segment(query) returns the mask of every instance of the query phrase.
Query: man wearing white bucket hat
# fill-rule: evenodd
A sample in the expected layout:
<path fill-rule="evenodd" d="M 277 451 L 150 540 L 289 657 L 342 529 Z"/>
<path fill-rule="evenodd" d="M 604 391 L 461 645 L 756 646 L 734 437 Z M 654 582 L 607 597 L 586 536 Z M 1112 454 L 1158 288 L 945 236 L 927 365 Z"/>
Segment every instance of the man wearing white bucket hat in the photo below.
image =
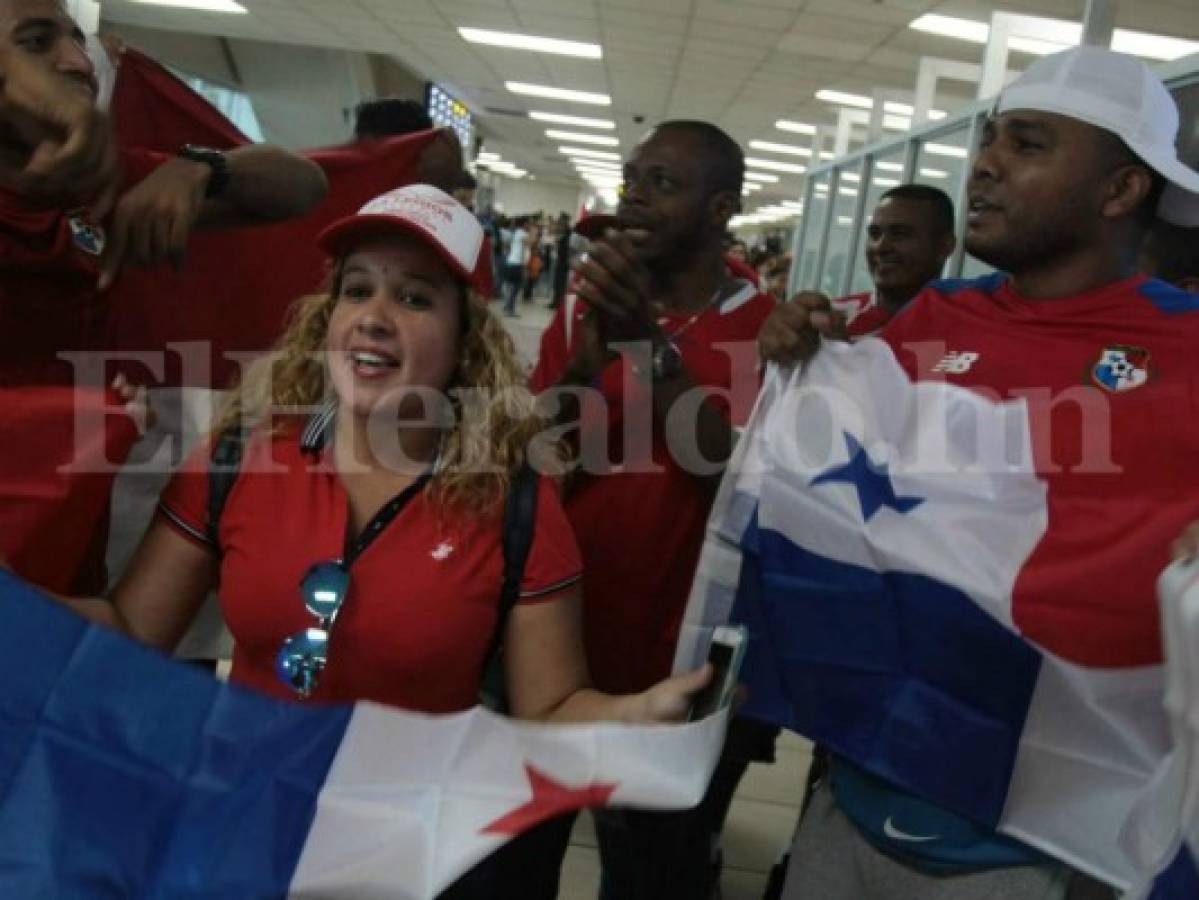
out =
<path fill-rule="evenodd" d="M 1022 397 L 1043 424 L 1035 468 L 1048 496 L 1048 523 L 1010 590 L 1011 627 L 1027 642 L 1088 678 L 1103 679 L 1111 692 L 1134 694 L 1162 655 L 1153 581 L 1167 561 L 1172 528 L 1182 529 L 1187 509 L 1199 509 L 1199 491 L 1184 462 L 1199 445 L 1193 402 L 1199 378 L 1199 299 L 1137 272 L 1137 249 L 1157 218 L 1185 228 L 1199 225 L 1199 175 L 1177 156 L 1178 110 L 1161 81 L 1137 59 L 1090 46 L 1039 59 L 999 97 L 973 161 L 968 186 L 966 249 L 1000 271 L 979 280 L 934 282 L 881 332 L 912 381 L 940 382 L 1004 399 Z M 818 789 L 797 837 L 783 896 L 824 900 L 1112 897 L 1113 891 L 1076 868 L 1118 885 L 1129 868 L 1109 835 L 1120 828 L 1119 803 L 1096 802 L 1084 816 L 1068 779 L 1016 780 L 997 786 L 1007 799 L 996 830 L 906 791 L 847 759 L 834 755 L 828 785 Z M 788 304 L 791 339 L 773 361 L 790 363 L 813 356 L 831 324 L 827 297 L 804 293 Z M 1165 751 L 1152 720 L 1156 697 L 1142 701 L 1143 721 L 1119 735 L 1074 733 L 1080 759 L 1105 758 L 1108 740 L 1135 742 L 1148 758 Z M 1088 449 L 1106 441 L 1108 468 L 1088 468 Z M 953 722 L 944 722 L 926 741 L 941 745 L 954 739 Z M 1020 808 L 1041 811 L 1012 827 Z"/>

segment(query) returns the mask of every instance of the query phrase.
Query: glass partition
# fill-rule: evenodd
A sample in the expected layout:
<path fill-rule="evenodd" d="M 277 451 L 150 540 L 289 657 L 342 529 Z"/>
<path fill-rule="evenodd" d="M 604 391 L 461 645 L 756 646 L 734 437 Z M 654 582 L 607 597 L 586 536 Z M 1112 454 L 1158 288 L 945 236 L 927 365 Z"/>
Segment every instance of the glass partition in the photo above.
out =
<path fill-rule="evenodd" d="M 965 182 L 968 175 L 972 151 L 971 140 L 971 118 L 948 130 L 936 133 L 919 142 L 912 182 L 939 188 L 949 195 L 954 205 L 956 219 L 962 220 L 964 216 L 963 201 L 965 194 Z M 963 277 L 973 277 L 989 272 L 991 268 L 967 255 L 963 255 Z M 964 231 L 964 221 L 957 221 L 957 231 L 959 242 Z M 953 257 L 947 263 L 945 274 L 953 274 Z"/>
<path fill-rule="evenodd" d="M 848 267 L 853 264 L 849 257 L 852 251 L 853 237 L 855 230 L 855 218 L 861 186 L 858 172 L 842 169 L 837 172 L 835 180 L 836 188 L 827 190 L 831 211 L 826 249 L 818 290 L 830 296 L 842 296 Z"/>
<path fill-rule="evenodd" d="M 903 181 L 904 165 L 907 149 L 904 143 L 880 153 L 870 164 L 870 175 L 867 185 L 862 220 L 859 226 L 858 250 L 849 287 L 849 294 L 872 290 L 873 286 L 865 256 L 867 233 L 872 214 L 883 193 L 893 187 L 899 186 Z"/>
<path fill-rule="evenodd" d="M 807 179 L 807 196 L 804 202 L 804 210 L 799 231 L 800 237 L 800 248 L 797 254 L 797 262 L 793 261 L 793 280 L 791 292 L 801 288 L 810 288 L 815 284 L 818 270 L 820 249 L 823 241 L 824 226 L 828 212 L 828 192 L 831 179 L 827 174 Z"/>

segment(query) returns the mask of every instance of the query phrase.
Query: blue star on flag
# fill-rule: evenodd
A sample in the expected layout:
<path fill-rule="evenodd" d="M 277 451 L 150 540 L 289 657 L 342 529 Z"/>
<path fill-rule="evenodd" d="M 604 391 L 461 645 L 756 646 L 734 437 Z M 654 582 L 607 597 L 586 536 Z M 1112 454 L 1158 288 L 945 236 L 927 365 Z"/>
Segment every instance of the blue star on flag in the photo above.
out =
<path fill-rule="evenodd" d="M 924 498 L 897 496 L 886 464 L 876 464 L 858 441 L 850 433 L 844 432 L 850 458 L 847 463 L 833 468 L 817 477 L 811 482 L 811 486 L 832 483 L 848 483 L 855 488 L 864 521 L 869 521 L 884 505 L 904 515 L 924 502 Z"/>

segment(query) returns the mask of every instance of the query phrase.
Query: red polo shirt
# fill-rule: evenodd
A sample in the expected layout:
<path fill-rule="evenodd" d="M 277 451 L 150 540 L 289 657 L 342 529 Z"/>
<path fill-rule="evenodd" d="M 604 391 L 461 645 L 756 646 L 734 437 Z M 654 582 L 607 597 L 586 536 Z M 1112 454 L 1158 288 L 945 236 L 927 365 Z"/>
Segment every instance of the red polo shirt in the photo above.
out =
<path fill-rule="evenodd" d="M 484 659 L 495 624 L 503 570 L 500 517 L 453 516 L 433 503 L 427 490 L 419 490 L 350 567 L 350 589 L 331 635 L 328 665 L 311 699 L 328 702 L 367 700 L 433 713 L 446 713 L 470 708 L 476 701 Z M 270 437 L 259 434 L 246 447 L 241 473 L 226 502 L 218 533 L 221 553 L 220 596 L 223 613 L 235 641 L 232 680 L 280 698 L 297 699 L 274 671 L 276 654 L 287 636 L 317 623 L 300 598 L 299 583 L 312 564 L 343 557 L 348 508 L 346 492 L 324 453 L 305 453 L 296 432 Z M 534 536 L 524 574 L 520 603 L 554 599 L 580 579 L 579 553 L 552 481 L 541 481 Z M 186 536 L 207 546 L 208 449 L 202 447 L 175 477 L 162 496 L 161 514 Z"/>
<path fill-rule="evenodd" d="M 680 466 L 668 448 L 661 427 L 653 422 L 649 390 L 637 377 L 625 373 L 624 359 L 609 364 L 596 383 L 604 403 L 584 403 L 581 441 L 589 443 L 597 431 L 613 466 L 605 473 L 580 476 L 566 500 L 566 510 L 582 551 L 585 638 L 592 677 L 598 689 L 619 694 L 643 690 L 669 674 L 684 609 L 698 559 L 712 496 L 703 482 Z M 674 335 L 688 372 L 697 385 L 722 389 L 739 386 L 731 398 L 716 397 L 713 404 L 738 425 L 747 419 L 759 387 L 756 337 L 776 302 L 746 281 L 741 290 L 693 321 L 693 314 L 670 314 L 659 320 L 665 331 Z M 564 303 L 546 332 L 541 357 L 530 381 L 534 391 L 542 391 L 558 381 L 573 349 L 565 342 Z M 627 465 L 635 451 L 629 441 L 643 442 L 651 450 L 653 469 Z M 571 345 L 580 333 L 576 322 L 571 334 Z M 582 317 L 584 303 L 577 303 L 574 315 Z"/>

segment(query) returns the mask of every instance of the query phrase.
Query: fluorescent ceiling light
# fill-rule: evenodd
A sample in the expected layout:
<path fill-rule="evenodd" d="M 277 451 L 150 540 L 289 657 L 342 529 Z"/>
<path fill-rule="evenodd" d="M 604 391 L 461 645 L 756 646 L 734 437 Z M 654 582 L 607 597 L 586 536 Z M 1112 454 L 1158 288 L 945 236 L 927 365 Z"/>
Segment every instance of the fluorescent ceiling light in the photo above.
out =
<path fill-rule="evenodd" d="M 948 178 L 948 173 L 941 170 L 926 168 L 922 168 L 918 171 L 920 175 L 927 178 L 938 179 L 943 179 Z"/>
<path fill-rule="evenodd" d="M 927 143 L 922 145 L 925 151 L 931 154 L 959 158 L 965 159 L 968 155 L 968 151 L 964 148 L 954 146 L 935 143 Z"/>
<path fill-rule="evenodd" d="M 778 162 L 778 161 L 747 157 L 744 164 L 748 167 L 790 173 L 802 173 L 806 171 L 806 167 L 801 165 L 789 163 Z"/>
<path fill-rule="evenodd" d="M 618 162 L 622 159 L 619 153 L 582 148 L 563 146 L 558 148 L 560 152 L 570 157 L 576 157 L 607 160 Z"/>
<path fill-rule="evenodd" d="M 780 176 L 764 173 L 748 171 L 744 174 L 746 179 L 752 181 L 758 181 L 762 182 L 775 183 L 780 180 Z"/>
<path fill-rule="evenodd" d="M 174 8 L 223 13 L 242 14 L 248 13 L 246 8 L 233 0 L 133 0 L 133 2 L 148 5 L 154 5 Z"/>
<path fill-rule="evenodd" d="M 849 182 L 860 182 L 861 178 L 857 173 L 849 172 L 842 172 L 840 177 L 842 181 Z"/>
<path fill-rule="evenodd" d="M 902 164 L 888 161 L 878 161 L 874 163 L 874 168 L 884 171 L 902 172 L 904 168 Z"/>
<path fill-rule="evenodd" d="M 839 194 L 849 197 L 854 197 L 858 196 L 858 190 L 853 188 L 843 188 L 845 187 L 839 189 Z"/>
<path fill-rule="evenodd" d="M 900 183 L 899 179 L 877 177 L 872 179 L 873 185 L 886 188 L 898 186 Z"/>
<path fill-rule="evenodd" d="M 782 154 L 810 157 L 813 154 L 810 148 L 759 140 L 752 140 L 748 143 L 751 149 Z"/>
<path fill-rule="evenodd" d="M 853 224 L 853 220 L 852 217 L 844 216 L 839 216 L 837 219 L 837 223 L 842 226 L 849 226 Z"/>
<path fill-rule="evenodd" d="M 763 185 L 752 182 L 748 182 L 743 184 L 743 192 L 750 192 L 757 191 L 763 189 Z"/>
<path fill-rule="evenodd" d="M 829 89 L 822 89 L 817 91 L 815 95 L 816 99 L 826 102 L 859 108 L 868 109 L 873 109 L 873 100 L 867 97 Z"/>
<path fill-rule="evenodd" d="M 531 111 L 528 116 L 535 120 L 553 124 L 558 124 L 577 127 L 585 127 L 611 130 L 615 130 L 615 123 L 609 120 L 538 111 Z"/>
<path fill-rule="evenodd" d="M 611 136 L 570 132 L 553 129 L 546 129 L 545 135 L 551 139 L 568 141 L 605 146 L 619 146 L 619 139 Z"/>
<path fill-rule="evenodd" d="M 623 172 L 623 166 L 619 163 L 612 162 L 601 160 L 589 159 L 581 158 L 571 158 L 571 162 L 577 167 L 584 168 L 602 169 L 606 171 L 619 172 Z"/>
<path fill-rule="evenodd" d="M 1171 61 L 1199 52 L 1199 42 L 1167 36 L 1146 33 L 1116 28 L 1113 35 L 1112 50 L 1161 61 Z"/>
<path fill-rule="evenodd" d="M 990 29 L 989 23 L 980 21 L 934 14 L 927 14 L 918 17 L 908 25 L 911 29 L 981 44 L 987 43 Z"/>
<path fill-rule="evenodd" d="M 521 34 L 501 32 L 460 26 L 457 30 L 464 40 L 473 43 L 530 51 L 592 59 L 602 59 L 602 48 L 597 44 L 565 40 Z"/>
<path fill-rule="evenodd" d="M 799 201 L 785 200 L 780 205 L 786 208 L 798 211 L 802 211 L 803 207 L 803 203 Z"/>
<path fill-rule="evenodd" d="M 1046 55 L 1080 44 L 1083 27 L 1077 22 L 1044 17 L 1022 16 L 1021 19 L 1036 27 L 1039 36 L 1014 36 L 1008 39 L 1010 49 L 1035 55 Z M 1113 33 L 1111 47 L 1115 51 L 1161 61 L 1172 61 L 1199 51 L 1199 42 L 1145 32 L 1116 28 Z M 989 40 L 990 26 L 988 22 L 927 13 L 909 23 L 912 29 L 984 45 Z"/>
<path fill-rule="evenodd" d="M 484 162 L 497 161 L 501 159 L 500 154 L 487 151 L 481 151 L 477 157 L 477 162 Z"/>
<path fill-rule="evenodd" d="M 817 130 L 816 126 L 810 124 L 797 122 L 788 120 L 778 120 L 775 124 L 776 129 L 807 135 L 815 135 Z"/>
<path fill-rule="evenodd" d="M 872 110 L 874 106 L 874 100 L 868 96 L 827 89 L 820 89 L 815 94 L 816 99 L 830 103 L 868 110 Z M 896 101 L 884 101 L 884 112 L 899 116 L 911 117 L 915 111 L 912 105 Z M 947 117 L 947 112 L 937 109 L 931 109 L 928 114 L 929 120 L 939 120 Z"/>
<path fill-rule="evenodd" d="M 608 95 L 519 82 L 505 82 L 506 89 L 513 93 L 524 95 L 541 97 L 565 101 L 605 106 L 611 106 L 611 99 Z"/>

